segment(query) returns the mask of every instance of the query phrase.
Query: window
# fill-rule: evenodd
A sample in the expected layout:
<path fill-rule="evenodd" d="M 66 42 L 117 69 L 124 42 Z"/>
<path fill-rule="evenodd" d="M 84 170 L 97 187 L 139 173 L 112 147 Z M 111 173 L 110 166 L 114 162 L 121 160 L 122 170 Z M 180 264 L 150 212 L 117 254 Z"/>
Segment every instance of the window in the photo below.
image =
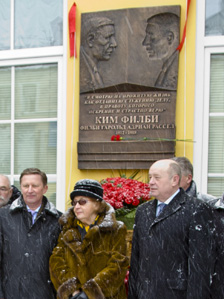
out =
<path fill-rule="evenodd" d="M 224 35 L 224 1 L 222 0 L 215 0 L 211 1 L 207 0 L 206 2 L 206 6 L 205 25 L 205 35 L 208 36 L 213 36 Z"/>
<path fill-rule="evenodd" d="M 13 173 L 19 175 L 25 168 L 32 167 L 36 167 L 51 175 L 56 181 L 57 165 L 57 132 L 58 116 L 57 112 L 58 98 L 58 63 L 47 63 L 45 64 L 38 64 L 7 67 L 0 68 L 0 78 L 2 79 L 0 83 L 1 105 L 0 121 L 1 143 L 1 152 L 0 159 L 1 171 L 7 174 Z M 56 203 L 56 190 L 52 186 L 50 195 L 53 202 Z"/>
<path fill-rule="evenodd" d="M 32 0 L 28 1 L 22 0 L 0 0 L 0 7 L 0 53 L 0 134 L 1 138 L 0 155 L 0 172 L 9 176 L 13 184 L 19 187 L 19 176 L 24 169 L 30 167 L 36 167 L 47 173 L 48 181 L 48 191 L 46 195 L 50 201 L 54 203 L 60 211 L 64 211 L 65 205 L 64 193 L 65 183 L 65 126 L 66 100 L 61 100 L 66 98 L 65 70 L 66 58 L 64 54 L 66 50 L 63 45 L 63 36 L 67 36 L 65 31 L 63 35 L 63 14 L 67 16 L 67 8 L 63 0 Z"/>
<path fill-rule="evenodd" d="M 10 49 L 10 40 L 13 39 L 11 49 L 19 49 L 41 47 L 58 46 L 62 46 L 63 36 L 63 1 L 47 0 L 16 0 L 12 1 L 6 0 L 0 0 L 0 34 L 1 38 L 0 43 L 0 50 L 6 50 Z M 9 27 L 13 24 L 11 28 Z"/>
<path fill-rule="evenodd" d="M 0 42 L 0 50 L 6 50 L 10 49 L 10 12 L 11 4 L 9 0 L 1 0 L 0 3 L 0 37 L 1 35 Z"/>
<path fill-rule="evenodd" d="M 201 8 L 202 3 L 197 3 L 198 7 L 197 20 L 197 40 L 196 63 L 195 119 L 195 130 L 194 163 L 195 176 L 197 181 L 199 191 L 219 197 L 224 193 L 224 134 L 224 84 L 224 33 L 223 29 L 224 24 L 222 16 L 224 12 L 224 1 L 216 0 L 212 1 L 207 0 Z"/>

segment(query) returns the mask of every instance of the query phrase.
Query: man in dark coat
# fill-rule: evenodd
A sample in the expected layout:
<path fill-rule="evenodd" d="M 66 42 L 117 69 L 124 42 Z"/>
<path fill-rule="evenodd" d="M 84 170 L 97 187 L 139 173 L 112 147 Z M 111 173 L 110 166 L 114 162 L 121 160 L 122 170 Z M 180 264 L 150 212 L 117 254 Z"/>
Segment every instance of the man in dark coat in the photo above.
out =
<path fill-rule="evenodd" d="M 215 248 L 214 257 L 216 258 L 214 272 L 212 276 L 212 299 L 217 299 L 224 298 L 224 285 L 223 281 L 224 273 L 224 197 L 220 198 L 217 198 L 212 195 L 199 192 L 197 192 L 197 188 L 196 184 L 193 179 L 193 166 L 187 157 L 175 157 L 171 159 L 175 161 L 180 165 L 182 176 L 180 186 L 184 189 L 187 194 L 205 202 L 209 205 L 214 209 L 214 220 L 216 229 L 214 235 Z"/>
<path fill-rule="evenodd" d="M 51 299 L 56 298 L 54 289 L 49 277 L 49 258 L 57 242 L 60 231 L 58 220 L 61 214 L 47 199 L 44 195 L 48 190 L 46 174 L 35 168 L 30 168 L 23 171 L 20 177 L 20 181 L 22 196 L 15 200 L 11 204 L 0 209 L 0 248 L 1 252 L 0 257 L 0 298 L 9 299 L 15 298 L 26 299 Z"/>
<path fill-rule="evenodd" d="M 151 195 L 156 198 L 140 206 L 137 210 L 133 235 L 133 239 L 130 272 L 128 299 L 143 299 L 147 298 L 154 299 L 185 299 L 210 299 L 210 279 L 213 272 L 214 263 L 213 252 L 213 210 L 205 203 L 189 196 L 179 187 L 181 172 L 179 164 L 172 160 L 159 160 L 152 165 L 149 171 L 150 183 L 149 181 Z M 165 208 L 161 208 L 165 203 Z"/>

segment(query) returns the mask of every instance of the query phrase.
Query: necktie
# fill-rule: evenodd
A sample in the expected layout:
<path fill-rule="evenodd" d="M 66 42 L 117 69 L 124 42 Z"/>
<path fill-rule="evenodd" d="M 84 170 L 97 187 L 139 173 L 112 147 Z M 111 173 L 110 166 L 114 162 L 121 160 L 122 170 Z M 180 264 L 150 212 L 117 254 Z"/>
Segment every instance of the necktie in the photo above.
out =
<path fill-rule="evenodd" d="M 162 212 L 163 208 L 167 205 L 164 203 L 162 203 L 158 205 L 157 208 L 156 212 L 156 216 L 160 216 L 158 215 Z"/>
<path fill-rule="evenodd" d="M 34 211 L 30 210 L 30 211 L 32 215 L 32 224 L 34 224 L 37 214 L 37 211 Z"/>

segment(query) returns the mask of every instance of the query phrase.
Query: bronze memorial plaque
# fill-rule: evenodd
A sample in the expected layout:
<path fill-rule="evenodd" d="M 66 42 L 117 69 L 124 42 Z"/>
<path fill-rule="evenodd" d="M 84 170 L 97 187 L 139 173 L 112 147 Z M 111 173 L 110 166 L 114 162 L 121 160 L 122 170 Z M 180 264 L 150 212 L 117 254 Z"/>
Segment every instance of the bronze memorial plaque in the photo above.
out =
<path fill-rule="evenodd" d="M 78 155 L 79 169 L 147 169 L 157 159 L 174 157 L 175 147 L 175 127 L 176 93 L 178 74 L 178 53 L 180 10 L 179 6 L 137 8 L 82 14 L 80 60 L 80 105 Z"/>

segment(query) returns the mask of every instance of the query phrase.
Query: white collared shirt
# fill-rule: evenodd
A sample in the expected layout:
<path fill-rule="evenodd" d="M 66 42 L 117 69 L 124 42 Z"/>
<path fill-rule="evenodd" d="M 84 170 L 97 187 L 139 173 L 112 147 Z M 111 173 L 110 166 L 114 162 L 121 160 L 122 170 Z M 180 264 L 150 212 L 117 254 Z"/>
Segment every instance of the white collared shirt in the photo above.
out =
<path fill-rule="evenodd" d="M 35 220 L 40 209 L 41 205 L 35 210 L 31 210 L 28 205 L 26 205 L 27 207 L 28 213 L 29 211 L 32 215 L 32 224 L 34 224 Z"/>
<path fill-rule="evenodd" d="M 157 208 L 158 206 L 159 205 L 162 203 L 165 203 L 167 205 L 171 202 L 174 197 L 180 192 L 180 189 L 178 189 L 175 193 L 168 198 L 165 202 L 160 202 L 162 201 L 157 200 Z"/>

